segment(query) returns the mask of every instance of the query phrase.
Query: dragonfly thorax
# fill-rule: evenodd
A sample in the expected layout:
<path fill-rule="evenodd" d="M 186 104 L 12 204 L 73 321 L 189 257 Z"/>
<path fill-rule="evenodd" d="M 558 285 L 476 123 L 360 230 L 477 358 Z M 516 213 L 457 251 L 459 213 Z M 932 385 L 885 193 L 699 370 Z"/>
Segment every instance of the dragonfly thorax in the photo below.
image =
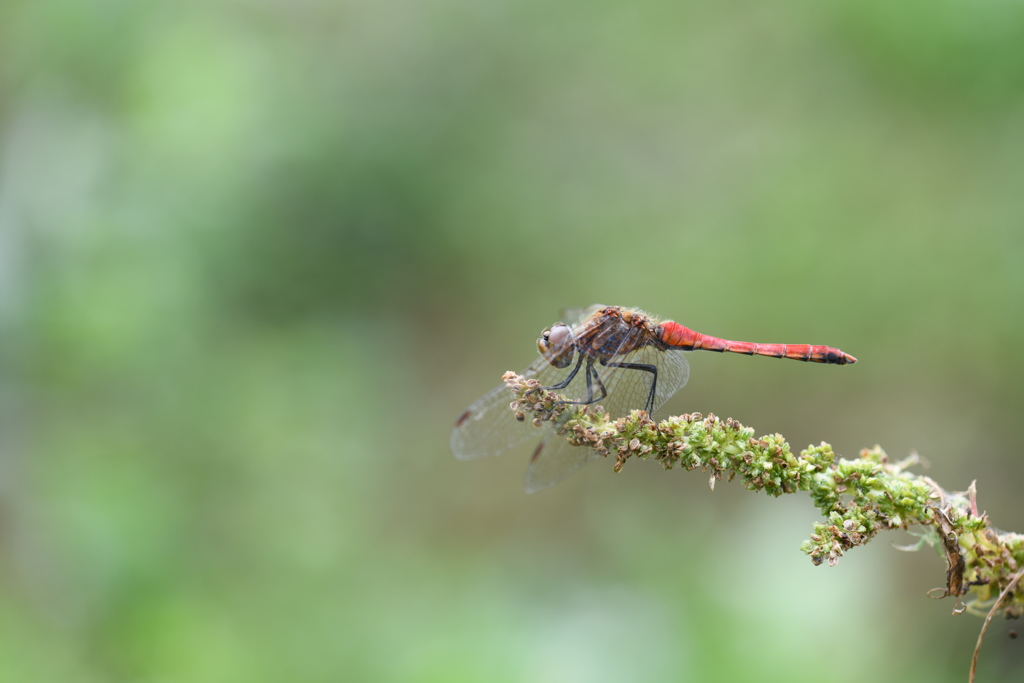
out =
<path fill-rule="evenodd" d="M 559 368 L 566 368 L 572 363 L 575 351 L 575 346 L 573 336 L 569 327 L 562 323 L 558 323 L 543 331 L 537 342 L 539 351 L 548 361 L 553 366 Z"/>

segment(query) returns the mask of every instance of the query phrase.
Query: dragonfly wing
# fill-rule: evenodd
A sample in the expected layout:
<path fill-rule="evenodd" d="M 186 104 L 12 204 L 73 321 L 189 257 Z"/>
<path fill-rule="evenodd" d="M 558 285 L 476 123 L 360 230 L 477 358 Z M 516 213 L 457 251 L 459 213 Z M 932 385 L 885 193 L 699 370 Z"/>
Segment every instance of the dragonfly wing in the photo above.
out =
<path fill-rule="evenodd" d="M 577 471 L 590 461 L 602 457 L 592 448 L 570 446 L 565 438 L 552 431 L 536 448 L 531 458 L 526 474 L 524 488 L 527 493 L 534 493 L 550 487 L 562 481 Z"/>
<path fill-rule="evenodd" d="M 602 457 L 593 448 L 571 446 L 564 436 L 553 431 L 547 435 L 534 452 L 526 474 L 525 487 L 527 493 L 533 493 L 555 485 L 570 476 L 590 461 Z M 643 408 L 648 398 L 654 374 L 642 369 L 617 366 L 602 367 L 597 373 L 608 392 L 608 398 L 598 402 L 612 419 L 627 415 L 632 409 Z M 662 350 L 650 346 L 616 357 L 617 362 L 657 367 L 657 383 L 655 387 L 654 410 L 659 408 L 687 382 L 689 369 L 686 358 L 677 350 Z M 576 377 L 566 393 L 575 398 L 586 396 L 585 380 Z"/>
<path fill-rule="evenodd" d="M 622 367 L 614 364 L 621 363 L 650 368 L 654 367 L 657 371 L 652 413 L 657 411 L 665 402 L 685 385 L 689 375 L 689 364 L 681 351 L 674 349 L 662 349 L 652 346 L 646 346 L 632 352 L 616 356 L 609 366 L 599 366 L 598 374 L 608 393 L 608 397 L 598 402 L 612 419 L 624 416 L 634 409 L 644 409 L 656 374 L 640 367 Z"/>
<path fill-rule="evenodd" d="M 504 384 L 495 388 L 470 405 L 458 419 L 451 435 L 450 444 L 452 452 L 457 459 L 464 460 L 497 456 L 529 440 L 543 436 L 551 431 L 552 423 L 545 423 L 539 428 L 532 426 L 532 416 L 528 413 L 523 423 L 516 420 L 511 404 L 514 399 L 513 394 Z M 552 366 L 544 357 L 539 358 L 520 374 L 527 378 L 536 378 L 544 386 L 556 384 L 568 376 L 571 370 Z M 561 391 L 574 398 L 587 395 L 582 370 L 569 387 Z"/>
<path fill-rule="evenodd" d="M 452 452 L 457 459 L 464 460 L 496 456 L 542 433 L 528 421 L 520 422 L 515 419 L 515 414 L 510 408 L 513 396 L 505 385 L 501 385 L 486 394 L 468 407 L 460 417 L 452 431 L 450 443 Z"/>

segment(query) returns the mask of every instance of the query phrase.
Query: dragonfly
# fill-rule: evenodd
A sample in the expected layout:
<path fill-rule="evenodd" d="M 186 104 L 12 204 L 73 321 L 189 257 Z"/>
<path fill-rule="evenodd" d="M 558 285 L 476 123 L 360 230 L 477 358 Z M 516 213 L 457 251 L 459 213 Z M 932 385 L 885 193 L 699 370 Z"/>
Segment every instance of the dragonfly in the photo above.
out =
<path fill-rule="evenodd" d="M 541 355 L 521 374 L 525 379 L 535 378 L 544 389 L 557 391 L 568 404 L 583 406 L 599 404 L 613 420 L 639 408 L 651 415 L 686 384 L 690 366 L 682 352 L 701 350 L 765 356 L 836 365 L 854 364 L 858 359 L 840 349 L 823 345 L 754 343 L 728 340 L 699 333 L 673 321 L 662 321 L 640 310 L 626 307 L 595 305 L 583 312 L 573 325 L 559 322 L 544 330 L 536 343 Z M 465 460 L 497 456 L 533 438 L 541 437 L 530 459 L 525 478 L 525 490 L 530 494 L 557 484 L 600 455 L 593 449 L 573 446 L 557 433 L 560 423 L 543 422 L 540 429 L 516 418 L 508 388 L 502 384 L 475 401 L 457 418 L 449 443 L 456 459 Z"/>

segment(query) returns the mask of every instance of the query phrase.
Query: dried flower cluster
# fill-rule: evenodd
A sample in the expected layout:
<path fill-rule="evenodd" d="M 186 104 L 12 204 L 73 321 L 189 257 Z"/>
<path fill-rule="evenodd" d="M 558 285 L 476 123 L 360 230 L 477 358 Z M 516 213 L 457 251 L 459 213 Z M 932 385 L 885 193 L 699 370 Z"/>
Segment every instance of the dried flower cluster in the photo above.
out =
<path fill-rule="evenodd" d="M 920 461 L 915 457 L 892 463 L 880 447 L 863 450 L 857 460 L 837 459 L 830 445 L 811 446 L 795 456 L 781 434 L 756 437 L 753 430 L 733 420 L 697 413 L 672 417 L 655 424 L 642 410 L 617 418 L 606 415 L 600 407 L 581 407 L 561 402 L 563 397 L 540 388 L 537 381 L 509 372 L 503 378 L 515 398 L 511 406 L 521 421 L 530 416 L 536 427 L 550 421 L 573 445 L 592 448 L 602 455 L 613 459 L 616 473 L 633 457 L 658 460 L 666 470 L 678 467 L 708 473 L 712 489 L 717 480 L 740 478 L 746 488 L 774 496 L 806 490 L 824 518 L 800 548 L 817 564 L 835 565 L 846 550 L 864 544 L 883 530 L 922 526 L 921 542 L 934 546 L 947 560 L 947 586 L 940 592 L 964 601 L 970 611 L 985 613 L 1012 582 L 1015 574 L 1024 564 L 1024 535 L 995 531 L 986 515 L 978 512 L 973 484 L 966 492 L 947 493 L 929 478 L 907 471 Z M 1024 588 L 1013 585 L 998 606 L 1005 616 L 1016 618 L 1024 614 Z"/>

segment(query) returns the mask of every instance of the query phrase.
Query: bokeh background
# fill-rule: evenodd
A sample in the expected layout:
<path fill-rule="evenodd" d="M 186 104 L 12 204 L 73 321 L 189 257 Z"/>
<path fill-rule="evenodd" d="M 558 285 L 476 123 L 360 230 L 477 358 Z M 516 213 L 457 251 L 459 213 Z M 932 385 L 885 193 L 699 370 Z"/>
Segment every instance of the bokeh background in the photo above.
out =
<path fill-rule="evenodd" d="M 980 502 L 1000 528 L 1023 530 L 1021 416 L 1024 400 L 1024 5 L 997 0 L 727 3 L 415 0 L 159 2 L 7 0 L 0 7 L 0 673 L 2 681 L 734 681 L 963 681 L 981 621 L 924 594 L 944 583 L 945 563 L 932 552 L 898 553 L 887 536 L 844 557 L 836 568 L 814 567 L 798 549 L 816 516 L 804 495 L 775 500 L 723 483 L 712 494 L 703 476 L 636 461 L 618 475 L 599 462 L 552 490 L 526 497 L 521 487 L 529 446 L 498 459 L 457 463 L 447 450 L 451 424 L 466 404 L 535 357 L 534 338 L 566 306 L 610 303 L 640 307 L 710 334 L 754 341 L 833 344 L 859 357 L 857 366 L 836 367 L 691 353 L 691 381 L 666 412 L 711 411 L 786 437 L 796 448 L 827 439 L 845 456 L 879 443 L 895 458 L 917 451 L 932 464 L 927 473 L 951 490 L 979 481 Z M 994 622 L 980 665 L 984 680 L 1014 680 L 1024 665 L 1013 623 Z"/>

